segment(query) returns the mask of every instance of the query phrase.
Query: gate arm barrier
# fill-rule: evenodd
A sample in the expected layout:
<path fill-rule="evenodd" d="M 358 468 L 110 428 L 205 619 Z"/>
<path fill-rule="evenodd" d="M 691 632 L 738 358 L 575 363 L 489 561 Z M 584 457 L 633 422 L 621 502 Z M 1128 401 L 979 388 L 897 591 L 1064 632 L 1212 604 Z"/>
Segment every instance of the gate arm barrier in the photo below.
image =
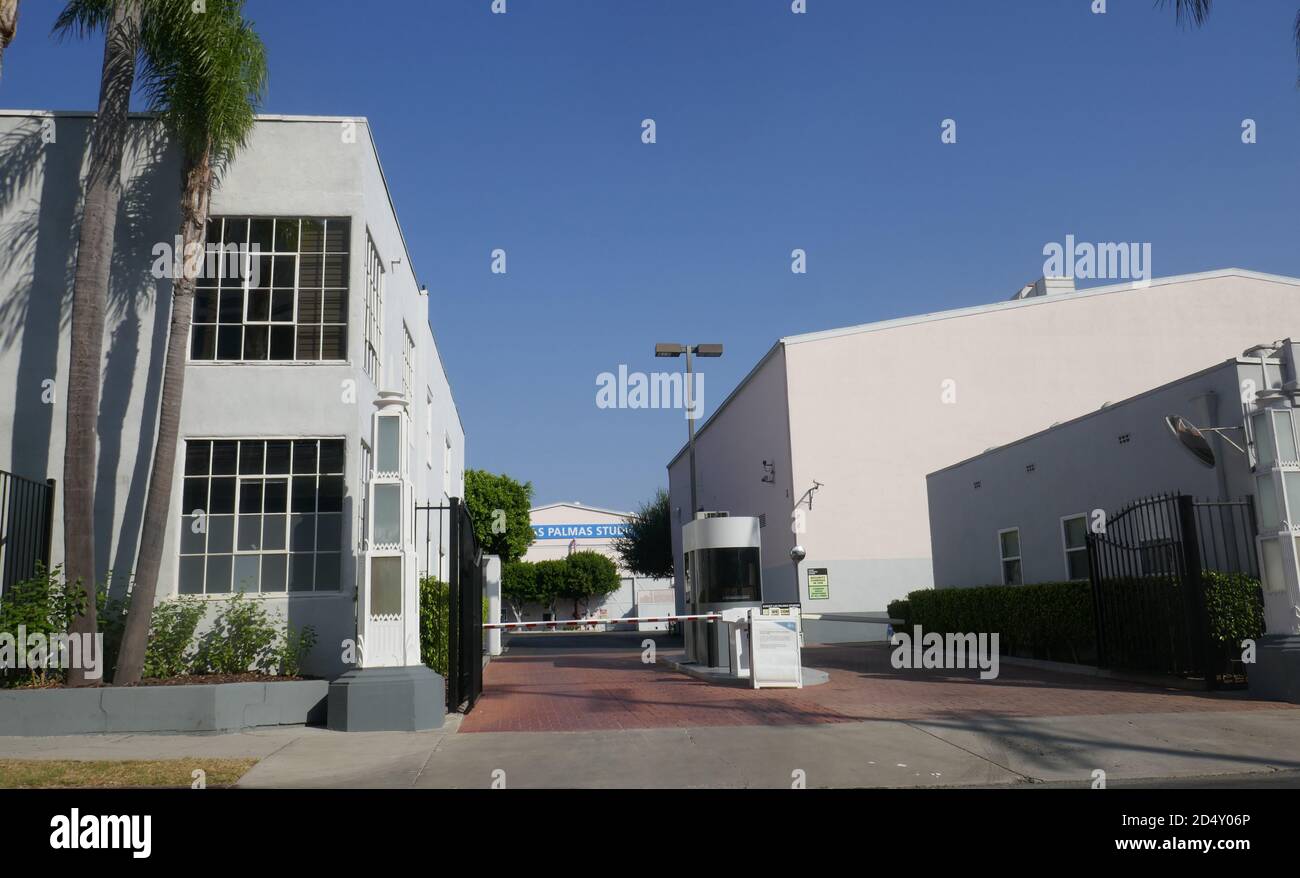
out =
<path fill-rule="evenodd" d="M 586 625 L 650 622 L 663 622 L 689 620 L 701 620 L 713 622 L 722 618 L 721 614 L 710 613 L 708 614 L 697 614 L 639 617 L 627 617 L 615 619 L 582 619 L 492 623 L 483 623 L 483 629 L 499 628 L 505 629 L 537 626 Z"/>

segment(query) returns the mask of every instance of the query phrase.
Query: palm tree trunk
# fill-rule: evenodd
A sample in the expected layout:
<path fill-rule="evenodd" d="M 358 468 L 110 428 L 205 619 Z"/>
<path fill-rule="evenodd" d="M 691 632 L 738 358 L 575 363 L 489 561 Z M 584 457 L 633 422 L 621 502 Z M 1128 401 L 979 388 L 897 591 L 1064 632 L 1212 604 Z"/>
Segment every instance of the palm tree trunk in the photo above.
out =
<path fill-rule="evenodd" d="M 97 423 L 103 360 L 105 312 L 117 213 L 122 191 L 122 158 L 129 125 L 128 111 L 134 76 L 141 15 L 139 0 L 119 0 L 106 31 L 98 113 L 95 119 L 73 288 L 68 379 L 66 433 L 63 473 L 64 572 L 68 582 L 81 589 L 85 599 L 81 613 L 68 626 L 72 634 L 96 633 L 96 572 L 94 552 L 94 488 L 97 452 Z M 70 686 L 91 685 L 82 668 L 71 668 L 67 679 Z"/>
<path fill-rule="evenodd" d="M 18 0 L 0 0 L 0 65 L 2 65 L 4 52 L 11 43 L 16 33 L 18 8 Z"/>
<path fill-rule="evenodd" d="M 172 312 L 164 371 L 157 433 L 129 610 L 113 680 L 117 686 L 138 683 L 142 675 L 166 532 L 171 516 L 170 504 L 178 449 L 179 431 L 196 278 L 190 269 L 190 254 L 202 251 L 213 179 L 210 150 L 200 156 L 188 162 L 185 171 L 181 211 L 182 258 L 186 267 L 173 281 Z"/>

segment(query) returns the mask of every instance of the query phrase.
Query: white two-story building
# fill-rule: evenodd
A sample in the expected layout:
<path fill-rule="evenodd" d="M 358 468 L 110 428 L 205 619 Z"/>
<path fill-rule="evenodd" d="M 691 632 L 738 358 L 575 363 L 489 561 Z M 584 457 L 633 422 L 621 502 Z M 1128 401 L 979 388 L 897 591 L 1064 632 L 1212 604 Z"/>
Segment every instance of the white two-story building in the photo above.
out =
<path fill-rule="evenodd" d="M 416 500 L 434 503 L 463 494 L 464 432 L 432 332 L 430 298 L 418 282 L 369 128 L 365 119 L 264 116 L 212 195 L 209 244 L 256 250 L 257 271 L 201 277 L 196 294 L 174 487 L 158 599 L 187 595 L 216 602 L 240 591 L 265 602 L 290 627 L 313 626 L 319 638 L 304 670 L 326 676 L 343 670 L 340 644 L 356 635 L 357 562 L 372 454 L 371 423 L 378 391 L 400 391 L 407 400 L 410 473 Z M 0 450 L 0 469 L 30 478 L 62 480 L 72 277 L 91 113 L 0 112 Z M 179 229 L 180 158 L 149 117 L 134 117 L 124 168 L 108 306 L 99 433 L 95 544 L 97 570 L 121 594 L 135 563 L 151 461 L 170 312 L 171 280 L 157 277 Z M 446 554 L 435 540 L 418 539 L 422 567 L 445 575 Z M 53 510 L 52 563 L 62 559 L 62 509 Z"/>

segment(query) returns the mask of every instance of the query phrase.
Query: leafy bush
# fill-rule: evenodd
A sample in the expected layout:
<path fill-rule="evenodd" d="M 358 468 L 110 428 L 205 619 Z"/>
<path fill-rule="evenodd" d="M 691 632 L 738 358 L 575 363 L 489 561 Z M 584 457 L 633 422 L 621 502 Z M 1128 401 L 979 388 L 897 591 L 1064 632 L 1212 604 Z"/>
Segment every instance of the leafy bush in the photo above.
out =
<path fill-rule="evenodd" d="M 1091 588 L 1088 582 L 1055 582 L 1013 586 L 989 586 L 970 588 L 931 589 L 912 592 L 907 597 L 908 625 L 920 625 L 925 632 L 952 633 L 981 632 L 998 633 L 1002 653 L 1027 652 L 1037 657 L 1076 662 L 1095 649 Z"/>
<path fill-rule="evenodd" d="M 887 606 L 887 615 L 892 619 L 896 619 L 901 620 L 899 628 L 904 629 L 911 628 L 911 611 L 910 602 L 906 599 L 900 599 L 889 602 Z"/>
<path fill-rule="evenodd" d="M 29 579 L 12 584 L 0 602 L 0 633 L 8 634 L 15 639 L 14 651 L 23 647 L 17 642 L 21 628 L 26 630 L 28 637 L 38 634 L 44 637 L 66 631 L 71 620 L 79 614 L 84 602 L 84 594 L 79 588 L 69 587 L 63 578 L 59 567 L 48 570 L 38 565 L 36 575 Z M 0 668 L 0 687 L 41 686 L 64 680 L 67 672 L 58 668 Z"/>
<path fill-rule="evenodd" d="M 1212 639 L 1234 647 L 1239 646 L 1242 640 L 1260 638 L 1264 632 L 1263 600 L 1259 581 L 1244 574 L 1226 574 L 1207 571 L 1204 575 L 1206 586 L 1205 597 L 1209 621 L 1209 634 Z"/>
<path fill-rule="evenodd" d="M 317 641 L 317 635 L 313 626 L 305 626 L 298 630 L 289 629 L 283 637 L 282 642 L 277 651 L 278 673 L 283 676 L 296 677 L 301 675 L 302 661 L 315 645 Z"/>
<path fill-rule="evenodd" d="M 241 674 L 251 671 L 274 673 L 280 657 L 276 642 L 280 639 L 279 628 L 261 602 L 247 600 L 241 592 L 224 602 L 211 627 L 200 639 L 194 661 L 195 673 L 228 674 Z"/>
<path fill-rule="evenodd" d="M 152 678 L 167 678 L 183 675 L 191 669 L 194 657 L 193 652 L 195 632 L 205 613 L 205 604 L 193 598 L 184 598 L 157 604 L 153 607 L 142 676 Z"/>
<path fill-rule="evenodd" d="M 998 632 L 1003 653 L 1026 653 L 1036 657 L 1077 662 L 1096 659 L 1096 634 L 1092 588 L 1088 580 L 1024 585 L 920 590 L 888 605 L 890 616 L 905 619 L 907 628 L 920 624 L 924 631 L 943 633 Z M 1111 635 L 1143 637 L 1155 631 L 1176 641 L 1182 637 L 1186 626 L 1185 599 L 1176 579 L 1170 576 L 1147 576 L 1107 580 L 1106 588 L 1116 593 L 1116 605 L 1141 605 L 1141 614 L 1117 613 L 1107 623 L 1126 632 L 1112 631 Z M 1209 633 L 1212 640 L 1231 646 L 1263 634 L 1263 607 L 1259 581 L 1243 574 L 1226 574 L 1208 571 L 1203 574 Z"/>
<path fill-rule="evenodd" d="M 424 577 L 420 583 L 419 621 L 421 662 L 436 672 L 445 676 L 448 670 L 449 623 L 449 588 L 447 583 L 432 577 Z"/>

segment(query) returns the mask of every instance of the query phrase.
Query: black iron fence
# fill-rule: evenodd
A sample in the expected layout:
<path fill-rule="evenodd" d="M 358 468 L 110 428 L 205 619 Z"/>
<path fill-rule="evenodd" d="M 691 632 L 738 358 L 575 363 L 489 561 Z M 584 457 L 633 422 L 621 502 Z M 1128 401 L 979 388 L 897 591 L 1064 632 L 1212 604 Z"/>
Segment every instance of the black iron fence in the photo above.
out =
<path fill-rule="evenodd" d="M 445 578 L 447 589 L 447 665 L 445 677 L 448 709 L 470 712 L 482 691 L 484 566 L 481 552 L 470 515 L 463 501 L 452 497 L 445 505 L 416 505 L 417 544 L 420 548 L 422 577 Z"/>
<path fill-rule="evenodd" d="M 1104 528 L 1087 536 L 1090 575 L 1094 605 L 1099 666 L 1200 678 L 1211 688 L 1245 676 L 1230 647 L 1212 639 L 1206 601 L 1207 577 L 1213 574 L 1243 574 L 1258 580 L 1253 509 L 1249 501 L 1198 501 L 1187 495 L 1175 494 L 1147 498 L 1133 502 L 1106 519 Z"/>
<path fill-rule="evenodd" d="M 14 584 L 33 577 L 40 565 L 49 566 L 54 504 L 54 479 L 41 482 L 0 471 L 0 597 Z"/>

